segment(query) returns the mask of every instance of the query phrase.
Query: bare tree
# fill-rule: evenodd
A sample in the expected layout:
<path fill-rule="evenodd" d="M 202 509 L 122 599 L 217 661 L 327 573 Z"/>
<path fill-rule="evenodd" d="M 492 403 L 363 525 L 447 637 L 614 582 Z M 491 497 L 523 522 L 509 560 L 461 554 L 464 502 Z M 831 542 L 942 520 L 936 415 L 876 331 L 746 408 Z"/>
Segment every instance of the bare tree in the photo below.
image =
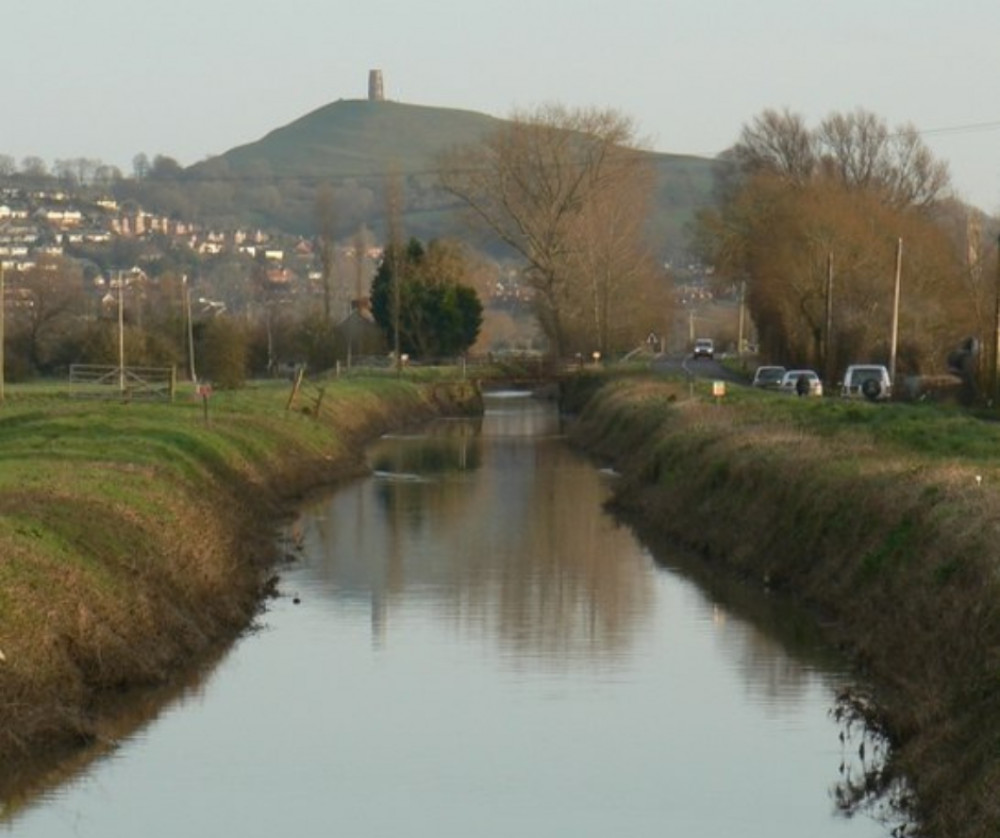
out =
<path fill-rule="evenodd" d="M 890 131 L 881 119 L 860 109 L 849 114 L 832 114 L 812 133 L 796 115 L 767 111 L 745 128 L 731 156 L 740 168 L 716 209 L 703 213 L 698 222 L 698 246 L 716 268 L 718 277 L 747 283 L 747 301 L 767 356 L 788 363 L 850 362 L 859 358 L 887 358 L 894 251 L 899 237 L 907 241 L 900 332 L 907 347 L 905 367 L 941 367 L 956 331 L 963 337 L 967 319 L 956 307 L 967 272 L 964 256 L 936 222 L 934 211 L 948 191 L 947 168 L 932 157 L 912 127 Z M 832 335 L 825 335 L 827 265 L 834 258 L 836 278 L 831 315 Z"/>
<path fill-rule="evenodd" d="M 45 368 L 57 353 L 60 342 L 69 340 L 78 325 L 85 310 L 86 299 L 82 273 L 78 265 L 59 257 L 44 257 L 32 268 L 21 274 L 14 274 L 9 284 L 10 292 L 19 302 L 14 308 L 10 332 L 12 342 L 32 370 Z"/>
<path fill-rule="evenodd" d="M 815 170 L 817 160 L 813 137 L 802 117 L 787 110 L 779 111 L 767 109 L 742 128 L 739 140 L 733 150 L 736 163 L 745 173 L 752 174 L 762 172 L 771 173 L 791 182 L 801 184 L 808 182 Z"/>
<path fill-rule="evenodd" d="M 43 159 L 37 156 L 25 156 L 21 162 L 21 171 L 23 175 L 33 178 L 39 178 L 48 176 L 48 169 Z"/>
<path fill-rule="evenodd" d="M 898 207 L 926 206 L 942 197 L 949 184 L 948 168 L 944 162 L 936 161 L 912 125 L 903 126 L 891 132 L 883 120 L 868 111 L 858 109 L 848 114 L 834 113 L 821 123 L 816 132 L 816 139 L 826 170 L 838 177 L 850 188 L 880 190 L 888 203 Z"/>
<path fill-rule="evenodd" d="M 623 191 L 628 184 L 637 188 L 631 210 L 643 219 L 646 205 L 643 194 L 653 176 L 646 157 L 637 150 L 632 122 L 611 110 L 570 110 L 551 104 L 530 112 L 516 113 L 479 144 L 450 151 L 441 162 L 443 187 L 462 201 L 474 219 L 525 259 L 524 277 L 534 294 L 535 313 L 555 355 L 560 355 L 576 346 L 595 346 L 600 337 L 593 331 L 586 337 L 574 328 L 588 286 L 593 288 L 598 276 L 583 276 L 579 271 L 596 266 L 596 251 L 602 247 L 605 259 L 626 245 L 630 256 L 644 250 L 641 224 L 604 229 L 592 222 L 602 213 L 608 214 L 611 200 L 621 212 L 631 205 Z M 629 236 L 616 247 L 592 241 L 594 236 L 620 237 L 627 228 Z M 592 249 L 589 260 L 581 251 L 585 243 Z M 599 332 L 600 311 L 592 321 Z"/>
<path fill-rule="evenodd" d="M 325 321 L 330 322 L 332 311 L 332 301 L 335 266 L 335 235 L 336 219 L 333 190 L 329 185 L 325 185 L 317 192 L 316 201 L 317 240 L 321 269 L 321 277 L 323 297 L 323 314 Z"/>

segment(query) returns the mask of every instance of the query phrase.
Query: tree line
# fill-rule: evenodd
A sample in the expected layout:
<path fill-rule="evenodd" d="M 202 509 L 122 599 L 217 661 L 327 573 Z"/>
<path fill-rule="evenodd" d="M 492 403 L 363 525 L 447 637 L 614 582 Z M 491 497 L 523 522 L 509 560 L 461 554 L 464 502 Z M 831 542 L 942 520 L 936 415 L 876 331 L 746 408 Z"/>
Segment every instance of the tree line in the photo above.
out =
<path fill-rule="evenodd" d="M 954 367 L 957 349 L 989 345 L 996 256 L 992 235 L 996 222 L 953 199 L 947 166 L 932 155 L 912 125 L 890 129 L 880 117 L 861 109 L 848 113 L 834 113 L 811 129 L 799 114 L 767 109 L 743 127 L 738 142 L 718 161 L 717 206 L 701 213 L 695 228 L 695 248 L 717 271 L 717 282 L 742 287 L 764 356 L 773 362 L 815 367 L 832 380 L 850 363 L 888 361 L 895 347 L 890 345 L 898 253 L 902 252 L 898 314 L 898 370 L 900 374 L 940 373 Z M 980 385 L 992 359 L 984 358 L 973 366 Z"/>
<path fill-rule="evenodd" d="M 699 214 L 691 230 L 691 249 L 713 270 L 719 291 L 741 290 L 765 360 L 817 368 L 830 380 L 850 362 L 884 361 L 897 352 L 899 373 L 932 373 L 961 368 L 980 389 L 996 359 L 990 356 L 996 311 L 996 222 L 954 200 L 946 164 L 935 159 L 912 126 L 890 128 L 881 118 L 862 110 L 833 114 L 812 128 L 790 111 L 765 110 L 743 127 L 736 144 L 716 161 L 716 204 Z M 464 214 L 468 239 L 499 244 L 519 264 L 522 287 L 552 355 L 622 355 L 671 329 L 675 304 L 670 274 L 656 260 L 657 242 L 650 237 L 651 201 L 658 184 L 652 158 L 637 140 L 633 122 L 615 111 L 546 106 L 513 114 L 479 142 L 448 150 L 437 161 L 440 183 Z M 371 275 L 346 280 L 332 258 L 338 217 L 350 219 L 351 193 L 320 188 L 315 197 L 312 221 L 322 268 L 321 287 L 294 307 L 272 295 L 257 268 L 233 274 L 250 291 L 249 318 L 260 324 L 268 361 L 275 358 L 285 330 L 298 334 L 298 351 L 326 363 L 335 358 L 333 284 L 356 286 L 347 296 L 357 311 L 369 304 L 387 347 L 426 357 L 466 350 L 482 323 L 481 301 L 467 291 L 475 269 L 467 247 L 439 240 L 423 243 L 392 228 L 404 215 L 385 212 L 384 260 Z M 142 181 L 168 183 L 179 174 L 168 158 L 136 162 Z M 901 296 L 896 310 L 892 285 L 902 242 Z M 892 344 L 890 324 L 898 310 L 898 339 Z M 44 352 L 25 356 L 38 367 Z M 374 196 L 366 195 L 363 203 L 369 212 Z"/>

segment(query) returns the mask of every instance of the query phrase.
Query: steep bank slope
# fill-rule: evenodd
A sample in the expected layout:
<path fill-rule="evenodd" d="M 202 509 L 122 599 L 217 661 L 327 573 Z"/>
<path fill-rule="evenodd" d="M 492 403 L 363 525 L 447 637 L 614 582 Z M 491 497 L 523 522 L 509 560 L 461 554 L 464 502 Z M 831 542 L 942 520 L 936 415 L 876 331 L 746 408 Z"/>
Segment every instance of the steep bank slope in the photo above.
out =
<path fill-rule="evenodd" d="M 996 459 L 949 458 L 881 443 L 855 427 L 842 405 L 802 404 L 801 411 L 826 411 L 834 417 L 797 421 L 799 406 L 791 399 L 778 414 L 735 399 L 717 405 L 708 399 L 687 399 L 688 388 L 658 381 L 638 380 L 605 384 L 585 403 L 574 433 L 583 446 L 614 461 L 624 477 L 615 501 L 653 530 L 694 547 L 709 561 L 800 597 L 812 606 L 834 640 L 852 651 L 878 689 L 875 719 L 895 745 L 888 772 L 906 773 L 916 796 L 913 809 L 929 835 L 957 838 L 1000 835 L 1000 595 L 997 570 L 1000 494 Z M 898 421 L 921 423 L 921 414 L 901 410 Z"/>
<path fill-rule="evenodd" d="M 252 619 L 270 577 L 275 548 L 275 526 L 287 503 L 301 492 L 361 470 L 363 443 L 387 429 L 425 420 L 438 413 L 479 409 L 479 395 L 470 384 L 419 386 L 389 379 L 330 383 L 322 393 L 299 399 L 303 409 L 288 410 L 289 386 L 271 386 L 213 395 L 207 420 L 201 404 L 188 399 L 170 405 L 73 403 L 62 396 L 35 396 L 28 390 L 6 401 L 0 419 L 0 793 L 40 751 L 92 740 L 99 732 L 108 701 L 138 686 L 166 683 L 235 636 Z"/>

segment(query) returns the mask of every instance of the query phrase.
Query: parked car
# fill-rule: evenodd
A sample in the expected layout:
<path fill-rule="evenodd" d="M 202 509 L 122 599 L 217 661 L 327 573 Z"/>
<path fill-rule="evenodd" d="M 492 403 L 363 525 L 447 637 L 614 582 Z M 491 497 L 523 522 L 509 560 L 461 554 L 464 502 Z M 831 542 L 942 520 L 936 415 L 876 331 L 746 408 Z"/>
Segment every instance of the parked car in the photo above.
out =
<path fill-rule="evenodd" d="M 781 392 L 793 395 L 812 396 L 823 396 L 822 382 L 815 371 L 805 369 L 789 370 L 783 375 L 779 388 Z M 803 380 L 801 384 L 799 379 Z"/>
<path fill-rule="evenodd" d="M 706 338 L 699 338 L 694 342 L 693 355 L 693 359 L 705 358 L 712 359 L 714 356 L 714 344 L 712 339 Z"/>
<path fill-rule="evenodd" d="M 777 389 L 780 385 L 783 377 L 787 371 L 784 366 L 772 365 L 763 365 L 756 368 L 752 382 L 752 386 L 767 389 Z"/>
<path fill-rule="evenodd" d="M 884 365 L 866 364 L 858 364 L 847 367 L 840 389 L 841 396 L 847 398 L 858 398 L 862 397 L 874 401 L 891 399 L 892 385 L 888 370 Z"/>

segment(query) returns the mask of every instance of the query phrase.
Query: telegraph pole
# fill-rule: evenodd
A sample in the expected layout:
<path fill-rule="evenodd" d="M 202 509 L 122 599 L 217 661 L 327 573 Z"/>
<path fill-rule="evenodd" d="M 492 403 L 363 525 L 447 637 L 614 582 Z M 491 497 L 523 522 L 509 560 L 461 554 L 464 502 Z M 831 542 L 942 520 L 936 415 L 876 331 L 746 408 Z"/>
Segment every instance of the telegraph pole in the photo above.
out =
<path fill-rule="evenodd" d="M 397 176 L 394 172 L 386 183 L 387 215 L 387 244 L 392 280 L 391 292 L 392 310 L 393 349 L 397 378 L 402 372 L 401 340 L 400 336 L 401 296 L 401 273 L 405 259 L 405 254 L 400 252 L 403 247 L 399 228 L 400 220 L 401 187 Z"/>
<path fill-rule="evenodd" d="M 898 326 L 900 295 L 901 267 L 903 242 L 902 238 L 898 238 L 897 243 L 895 271 L 894 298 L 892 316 L 890 347 L 890 362 L 889 366 L 890 380 L 895 387 L 896 377 L 896 365 L 898 334 Z"/>
<path fill-rule="evenodd" d="M 997 241 L 998 246 L 995 311 L 994 322 L 994 339 L 992 367 L 991 401 L 995 403 L 998 393 L 998 364 L 1000 364 L 1000 235 Z"/>
<path fill-rule="evenodd" d="M 739 358 L 743 358 L 745 314 L 746 304 L 746 280 L 741 280 L 740 288 L 738 326 L 738 349 L 737 353 Z"/>
<path fill-rule="evenodd" d="M 125 372 L 124 349 L 124 308 L 123 301 L 124 285 L 121 271 L 118 271 L 118 337 L 119 383 L 120 393 L 124 395 L 125 389 Z"/>
<path fill-rule="evenodd" d="M 190 289 L 186 273 L 182 278 L 182 283 L 184 291 L 184 297 L 186 328 L 186 332 L 190 379 L 193 384 L 197 382 L 195 363 L 193 331 L 191 308 Z M 267 311 L 268 323 L 268 329 L 269 351 L 268 355 L 269 367 L 271 358 L 270 351 L 270 332 L 269 311 Z"/>
<path fill-rule="evenodd" d="M 0 262 L 0 405 L 4 404 L 4 365 L 5 361 L 4 354 L 5 332 L 5 296 L 4 271 L 2 262 Z"/>
<path fill-rule="evenodd" d="M 831 250 L 828 254 L 827 263 L 827 271 L 825 295 L 825 330 L 824 353 L 824 368 L 827 382 L 831 385 L 835 377 L 832 335 L 833 323 L 833 284 L 834 280 L 833 263 L 833 254 Z"/>

